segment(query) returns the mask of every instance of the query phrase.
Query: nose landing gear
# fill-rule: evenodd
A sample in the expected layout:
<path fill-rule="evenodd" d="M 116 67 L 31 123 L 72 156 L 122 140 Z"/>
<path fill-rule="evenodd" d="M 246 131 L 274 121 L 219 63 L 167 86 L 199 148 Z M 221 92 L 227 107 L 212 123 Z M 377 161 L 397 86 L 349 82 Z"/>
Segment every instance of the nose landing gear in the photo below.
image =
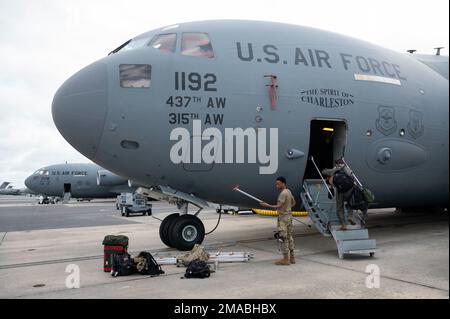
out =
<path fill-rule="evenodd" d="M 176 213 L 168 216 L 164 219 L 160 226 L 159 232 L 162 242 L 168 246 L 182 251 L 191 250 L 195 244 L 201 244 L 205 236 L 205 229 L 203 223 L 198 217 L 191 215 L 180 215 Z"/>
<path fill-rule="evenodd" d="M 204 207 L 209 207 L 208 202 L 191 194 L 186 193 L 167 186 L 158 185 L 150 188 L 140 187 L 135 191 L 139 194 L 176 205 L 181 214 L 175 213 L 168 216 L 164 219 L 160 225 L 159 234 L 163 243 L 169 247 L 184 251 L 192 249 L 195 244 L 201 244 L 205 236 L 205 229 L 203 223 L 197 216 Z M 198 208 L 197 212 L 193 215 L 188 215 L 188 205 L 191 204 Z"/>

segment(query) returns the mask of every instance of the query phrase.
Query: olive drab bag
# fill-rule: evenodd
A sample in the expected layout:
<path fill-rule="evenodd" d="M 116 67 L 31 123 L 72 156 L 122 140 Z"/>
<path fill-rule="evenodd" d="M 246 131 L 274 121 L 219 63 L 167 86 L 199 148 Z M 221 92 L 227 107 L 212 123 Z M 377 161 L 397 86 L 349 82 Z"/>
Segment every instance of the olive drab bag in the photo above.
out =
<path fill-rule="evenodd" d="M 111 246 L 119 246 L 128 247 L 129 242 L 129 238 L 127 236 L 121 235 L 106 235 L 104 239 L 102 244 L 104 245 Z"/>
<path fill-rule="evenodd" d="M 364 198 L 367 203 L 371 203 L 375 201 L 375 196 L 368 188 L 363 186 L 362 189 Z"/>
<path fill-rule="evenodd" d="M 355 186 L 352 190 L 348 198 L 347 197 L 347 202 L 350 207 L 350 208 L 358 210 L 363 210 L 367 209 L 368 205 L 367 201 L 365 199 L 364 195 L 363 188 L 359 186 Z"/>

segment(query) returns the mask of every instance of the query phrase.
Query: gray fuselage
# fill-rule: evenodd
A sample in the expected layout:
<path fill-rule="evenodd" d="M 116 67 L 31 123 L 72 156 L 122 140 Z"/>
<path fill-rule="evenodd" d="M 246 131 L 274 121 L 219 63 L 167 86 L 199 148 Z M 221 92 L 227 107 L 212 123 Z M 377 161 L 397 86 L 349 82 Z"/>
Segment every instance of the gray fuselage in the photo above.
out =
<path fill-rule="evenodd" d="M 50 196 L 58 196 L 62 197 L 65 193 L 70 193 L 73 198 L 111 198 L 115 197 L 123 191 L 129 190 L 127 180 L 119 177 L 115 176 L 116 184 L 106 186 L 98 185 L 98 171 L 102 172 L 103 168 L 95 164 L 87 163 L 72 163 L 70 164 L 57 164 L 44 167 L 38 170 L 28 177 L 25 181 L 26 186 L 35 193 Z"/>
<path fill-rule="evenodd" d="M 189 23 L 154 30 L 135 38 L 124 48 L 88 66 L 67 80 L 55 94 L 52 109 L 55 124 L 65 139 L 83 154 L 103 167 L 142 185 L 166 185 L 209 201 L 244 206 L 257 204 L 231 189 L 238 183 L 243 190 L 267 201 L 276 200 L 275 178 L 281 175 L 287 178 L 289 188 L 298 197 L 308 164 L 312 139 L 311 121 L 338 121 L 345 129 L 342 134 L 344 148 L 334 152 L 335 157 L 342 155 L 361 181 L 374 192 L 378 207 L 448 205 L 448 78 L 411 55 L 398 53 L 366 42 L 326 31 L 285 24 L 250 21 L 206 21 Z M 226 128 L 252 129 L 259 133 L 266 129 L 268 146 L 270 128 L 278 128 L 277 167 L 267 174 L 261 174 L 261 157 L 252 163 L 248 146 L 243 147 L 244 163 L 235 158 L 242 150 L 234 146 L 230 164 L 225 161 L 225 141 L 216 136 L 223 153 L 221 159 L 215 151 L 216 160 L 211 163 L 199 155 L 193 140 L 189 160 L 175 164 L 170 153 L 177 141 L 169 139 L 174 129 L 184 128 L 192 134 L 195 119 L 202 129 L 217 128 L 224 138 Z M 212 46 L 213 55 L 194 56 L 186 48 L 195 47 L 195 38 L 190 33 L 204 33 L 210 41 L 201 44 Z M 158 35 L 176 38 L 175 52 L 161 50 L 161 45 L 151 40 Z M 434 57 L 446 68 L 448 77 L 448 57 Z M 127 66 L 134 70 L 134 75 L 127 76 Z M 139 83 L 140 87 L 130 87 L 129 83 Z"/>

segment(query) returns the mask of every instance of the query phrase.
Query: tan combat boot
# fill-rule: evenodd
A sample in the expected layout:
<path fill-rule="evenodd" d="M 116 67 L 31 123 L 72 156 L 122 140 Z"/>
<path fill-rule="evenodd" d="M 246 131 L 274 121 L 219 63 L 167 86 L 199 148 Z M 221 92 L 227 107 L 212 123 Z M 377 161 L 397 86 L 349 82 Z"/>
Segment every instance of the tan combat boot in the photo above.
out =
<path fill-rule="evenodd" d="M 275 265 L 290 265 L 289 256 L 289 254 L 284 254 L 282 259 L 275 261 Z"/>
<path fill-rule="evenodd" d="M 290 253 L 290 260 L 289 258 L 290 264 L 294 264 L 296 263 L 294 253 L 295 252 L 291 250 Z"/>

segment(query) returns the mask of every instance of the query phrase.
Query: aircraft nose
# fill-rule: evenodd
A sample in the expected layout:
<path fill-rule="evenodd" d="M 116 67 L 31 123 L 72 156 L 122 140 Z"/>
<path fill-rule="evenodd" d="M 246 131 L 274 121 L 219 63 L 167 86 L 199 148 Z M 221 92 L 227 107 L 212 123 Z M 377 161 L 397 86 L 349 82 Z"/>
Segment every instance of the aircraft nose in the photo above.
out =
<path fill-rule="evenodd" d="M 31 180 L 32 182 L 31 176 L 30 176 L 26 178 L 24 182 L 25 186 L 30 189 L 32 188 L 30 188 L 31 184 Z"/>
<path fill-rule="evenodd" d="M 64 138 L 75 148 L 81 153 L 91 159 L 95 157 L 100 143 L 107 111 L 107 71 L 106 64 L 100 62 L 96 62 L 81 70 L 68 79 L 57 91 L 53 99 L 52 106 L 52 114 L 55 125 Z"/>
<path fill-rule="evenodd" d="M 27 177 L 24 182 L 25 186 L 29 189 L 31 190 L 35 190 L 36 188 L 36 183 L 34 179 L 33 180 L 33 175 L 32 175 L 28 177 Z"/>

